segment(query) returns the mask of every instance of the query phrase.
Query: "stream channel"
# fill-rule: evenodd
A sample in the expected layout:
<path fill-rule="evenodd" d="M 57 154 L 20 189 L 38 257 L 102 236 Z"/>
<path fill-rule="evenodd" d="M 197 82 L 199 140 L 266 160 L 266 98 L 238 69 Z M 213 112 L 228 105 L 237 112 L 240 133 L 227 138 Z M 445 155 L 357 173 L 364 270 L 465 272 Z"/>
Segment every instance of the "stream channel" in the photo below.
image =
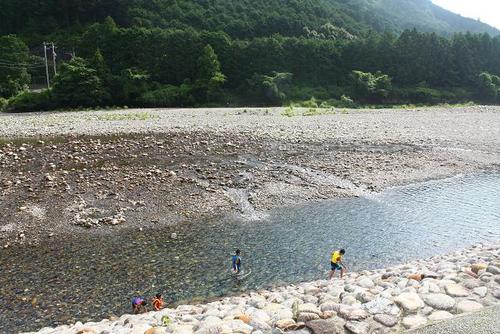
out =
<path fill-rule="evenodd" d="M 329 267 L 330 250 L 342 247 L 346 249 L 345 260 L 352 270 L 381 268 L 419 258 L 425 258 L 463 248 L 481 242 L 487 243 L 500 240 L 500 173 L 480 173 L 389 189 L 381 193 L 354 198 L 340 199 L 280 208 L 270 211 L 265 219 L 258 221 L 249 221 L 230 216 L 210 221 L 187 223 L 155 230 L 131 231 L 110 236 L 85 235 L 47 243 L 34 247 L 14 247 L 0 251 L 0 332 L 26 331 L 78 321 L 85 322 L 130 312 L 130 299 L 137 295 L 149 298 L 158 292 L 163 293 L 168 302 L 178 303 L 199 302 L 248 290 L 325 278 Z M 229 274 L 230 258 L 236 247 L 242 249 L 243 267 L 253 272 L 243 280 L 236 280 Z M 177 239 L 170 238 L 175 231 Z"/>

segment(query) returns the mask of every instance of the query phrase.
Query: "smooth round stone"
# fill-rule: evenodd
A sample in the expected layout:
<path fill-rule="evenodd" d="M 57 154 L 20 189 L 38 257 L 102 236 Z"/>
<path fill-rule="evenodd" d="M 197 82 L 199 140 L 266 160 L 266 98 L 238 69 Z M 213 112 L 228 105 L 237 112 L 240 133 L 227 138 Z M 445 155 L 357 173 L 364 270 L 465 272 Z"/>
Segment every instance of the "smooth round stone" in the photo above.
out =
<path fill-rule="evenodd" d="M 454 316 L 450 313 L 446 311 L 436 311 L 431 314 L 428 316 L 429 321 L 439 321 L 449 319 L 453 317 Z"/>
<path fill-rule="evenodd" d="M 496 275 L 499 275 L 500 273 L 500 268 L 493 265 L 489 265 L 486 269 L 486 272 Z"/>
<path fill-rule="evenodd" d="M 357 285 L 358 285 L 364 288 L 371 288 L 375 286 L 374 282 L 369 278 L 368 277 L 364 277 L 357 281 Z"/>
<path fill-rule="evenodd" d="M 374 320 L 378 322 L 387 327 L 391 327 L 395 326 L 398 322 L 398 317 L 393 316 L 385 314 L 377 314 L 374 316 Z"/>
<path fill-rule="evenodd" d="M 447 294 L 453 297 L 466 297 L 470 295 L 470 292 L 462 286 L 458 284 L 448 284 L 445 286 L 445 290 Z"/>
<path fill-rule="evenodd" d="M 357 334 L 368 334 L 369 324 L 365 322 L 353 321 L 349 321 L 345 324 L 345 328 L 347 328 L 348 329 L 350 333 Z"/>
<path fill-rule="evenodd" d="M 416 293 L 408 292 L 410 293 L 403 293 L 398 296 L 394 299 L 395 303 L 402 307 L 406 312 L 415 312 L 419 309 L 425 306 L 424 302 L 421 299 Z"/>
<path fill-rule="evenodd" d="M 312 313 L 319 314 L 321 313 L 317 306 L 311 303 L 307 303 L 299 305 L 299 312 Z"/>
<path fill-rule="evenodd" d="M 427 323 L 427 319 L 426 318 L 419 315 L 412 315 L 414 316 L 410 316 L 403 318 L 402 325 L 407 329 L 415 328 L 423 325 Z"/>
<path fill-rule="evenodd" d="M 443 294 L 428 294 L 423 297 L 425 303 L 430 306 L 438 310 L 448 310 L 452 309 L 455 305 L 455 300 L 451 297 L 447 295 Z"/>
<path fill-rule="evenodd" d="M 299 322 L 307 322 L 312 320 L 316 320 L 320 319 L 320 317 L 317 313 L 301 312 L 298 317 L 297 320 Z"/>
<path fill-rule="evenodd" d="M 478 303 L 470 300 L 461 300 L 457 305 L 457 309 L 458 313 L 464 313 L 475 312 L 481 310 L 483 307 L 484 306 Z"/>
<path fill-rule="evenodd" d="M 487 287 L 478 287 L 474 289 L 473 288 L 473 293 L 477 295 L 482 298 L 485 297 L 488 291 Z"/>

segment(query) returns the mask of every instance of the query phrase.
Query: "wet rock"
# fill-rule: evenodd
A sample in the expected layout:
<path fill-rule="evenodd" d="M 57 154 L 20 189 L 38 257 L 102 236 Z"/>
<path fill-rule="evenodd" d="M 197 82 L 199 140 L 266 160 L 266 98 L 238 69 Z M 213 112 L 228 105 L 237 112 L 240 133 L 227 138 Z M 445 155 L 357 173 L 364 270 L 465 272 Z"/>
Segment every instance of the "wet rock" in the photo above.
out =
<path fill-rule="evenodd" d="M 438 310 L 448 310 L 452 309 L 455 305 L 455 300 L 451 297 L 445 294 L 439 294 L 441 293 L 437 294 L 428 294 L 423 297 L 424 300 L 426 304 Z"/>
<path fill-rule="evenodd" d="M 474 312 L 478 311 L 483 308 L 483 305 L 480 304 L 474 301 L 468 300 L 461 300 L 457 305 L 457 312 L 460 313 L 465 313 Z"/>
<path fill-rule="evenodd" d="M 397 304 L 405 310 L 405 312 L 412 313 L 417 312 L 420 308 L 424 307 L 424 303 L 419 296 L 415 293 L 410 292 L 408 293 L 403 293 L 398 296 L 394 299 L 395 303 Z"/>
<path fill-rule="evenodd" d="M 377 314 L 374 316 L 374 320 L 378 322 L 387 327 L 392 327 L 396 325 L 399 321 L 399 318 L 395 316 L 384 314 Z"/>
<path fill-rule="evenodd" d="M 408 316 L 404 318 L 403 317 L 402 324 L 406 329 L 410 329 L 418 327 L 426 324 L 427 323 L 427 319 L 426 318 L 419 315 L 411 315 L 413 316 Z"/>
<path fill-rule="evenodd" d="M 465 297 L 469 296 L 470 292 L 462 286 L 458 284 L 449 284 L 445 285 L 445 290 L 447 294 L 453 297 Z"/>

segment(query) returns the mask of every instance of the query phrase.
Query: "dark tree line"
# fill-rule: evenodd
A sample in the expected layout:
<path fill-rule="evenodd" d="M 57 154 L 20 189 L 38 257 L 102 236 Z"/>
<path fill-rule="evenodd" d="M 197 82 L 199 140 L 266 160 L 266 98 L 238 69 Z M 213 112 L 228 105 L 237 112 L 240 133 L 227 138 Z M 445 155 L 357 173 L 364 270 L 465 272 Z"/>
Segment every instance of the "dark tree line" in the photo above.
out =
<path fill-rule="evenodd" d="M 0 29 L 21 29 L 22 34 L 1 36 L 0 75 L 0 98 L 9 99 L 9 110 L 24 110 L 115 105 L 147 106 L 242 105 L 275 105 L 314 98 L 334 105 L 338 102 L 384 104 L 459 102 L 472 100 L 485 103 L 498 103 L 500 98 L 500 36 L 493 37 L 488 34 L 459 33 L 447 38 L 438 34 L 407 30 L 399 34 L 369 30 L 359 24 L 332 2 L 331 7 L 320 6 L 320 0 L 286 1 L 287 5 L 280 9 L 281 0 L 255 1 L 199 0 L 195 1 L 167 0 L 152 1 L 136 0 L 94 0 L 90 1 L 62 0 L 20 1 L 15 5 L 10 1 L 1 2 L 0 6 L 19 16 L 18 6 L 25 5 L 28 21 L 38 22 L 36 17 L 48 15 L 49 19 L 34 34 L 29 26 L 18 28 L 2 21 Z M 38 94 L 26 92 L 33 69 L 20 65 L 31 61 L 27 46 L 39 44 L 53 25 L 56 32 L 48 36 L 62 47 L 75 48 L 78 58 L 63 64 L 51 90 Z M 58 10 L 47 15 L 48 4 L 58 3 Z M 105 15 L 112 11 L 123 25 Z M 340 23 L 336 26 L 329 22 L 336 14 Z M 87 24 L 97 17 L 103 17 L 99 23 Z M 263 9 L 268 9 L 268 15 L 261 15 Z M 321 12 L 328 7 L 332 13 Z"/>

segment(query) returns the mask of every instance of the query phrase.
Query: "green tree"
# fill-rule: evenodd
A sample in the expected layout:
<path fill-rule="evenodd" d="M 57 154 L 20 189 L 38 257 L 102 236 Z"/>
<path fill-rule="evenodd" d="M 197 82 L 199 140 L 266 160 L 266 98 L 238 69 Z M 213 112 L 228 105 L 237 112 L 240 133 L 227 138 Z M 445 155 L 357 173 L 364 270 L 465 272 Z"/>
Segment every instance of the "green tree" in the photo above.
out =
<path fill-rule="evenodd" d="M 95 69 L 91 68 L 87 62 L 81 58 L 75 57 L 69 62 L 62 65 L 58 74 L 55 78 L 52 92 L 53 99 L 58 107 L 91 107 L 98 106 L 108 98 Z"/>
<path fill-rule="evenodd" d="M 282 105 L 286 98 L 285 91 L 291 81 L 293 74 L 286 72 L 274 72 L 270 75 L 263 75 L 255 74 L 248 82 L 254 95 L 256 99 L 260 100 L 263 104 Z"/>
<path fill-rule="evenodd" d="M 353 84 L 354 86 L 356 96 L 361 99 L 369 101 L 373 100 L 378 101 L 388 96 L 392 86 L 391 82 L 392 80 L 388 75 L 377 72 L 374 74 L 367 72 L 356 71 L 352 71 Z"/>
<path fill-rule="evenodd" d="M 221 71 L 219 60 L 212 47 L 208 43 L 204 48 L 201 55 L 198 60 L 197 66 L 198 72 L 197 78 L 195 84 L 195 88 L 203 92 L 203 94 L 207 100 L 214 98 L 217 91 L 224 83 L 226 81 L 226 77 Z"/>
<path fill-rule="evenodd" d="M 27 88 L 31 80 L 31 76 L 28 72 L 28 68 L 30 61 L 30 57 L 28 48 L 22 40 L 13 35 L 8 35 L 0 37 L 0 97 L 4 97 L 7 98 L 16 95 Z"/>
<path fill-rule="evenodd" d="M 479 94 L 482 101 L 492 103 L 490 102 L 495 102 L 499 93 L 500 87 L 500 77 L 491 74 L 486 72 L 484 72 L 479 75 L 478 82 Z"/>

